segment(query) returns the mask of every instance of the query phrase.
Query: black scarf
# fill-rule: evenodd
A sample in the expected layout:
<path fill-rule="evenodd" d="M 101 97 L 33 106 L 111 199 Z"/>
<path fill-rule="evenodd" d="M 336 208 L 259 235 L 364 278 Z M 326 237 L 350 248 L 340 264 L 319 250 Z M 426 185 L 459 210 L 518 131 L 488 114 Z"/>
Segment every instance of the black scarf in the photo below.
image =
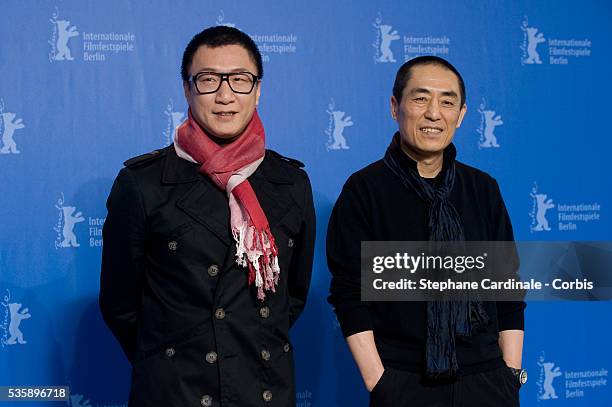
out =
<path fill-rule="evenodd" d="M 456 150 L 452 142 L 444 151 L 442 169 L 433 185 L 423 179 L 416 168 L 401 163 L 408 158 L 400 147 L 400 135 L 396 132 L 385 154 L 384 162 L 394 174 L 398 176 L 405 187 L 414 192 L 427 204 L 429 237 L 429 241 L 465 241 L 463 224 L 460 215 L 449 199 L 455 181 L 456 171 L 455 161 Z M 452 378 L 457 375 L 458 369 L 455 347 L 455 336 L 469 336 L 477 327 L 488 323 L 488 318 L 481 301 L 429 301 L 427 305 L 426 375 L 431 378 Z"/>

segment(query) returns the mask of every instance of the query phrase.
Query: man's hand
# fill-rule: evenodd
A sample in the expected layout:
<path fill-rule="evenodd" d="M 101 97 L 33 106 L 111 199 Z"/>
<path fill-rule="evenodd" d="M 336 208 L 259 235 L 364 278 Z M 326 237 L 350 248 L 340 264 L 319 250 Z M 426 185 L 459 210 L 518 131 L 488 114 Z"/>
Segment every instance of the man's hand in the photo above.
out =
<path fill-rule="evenodd" d="M 364 382 L 367 390 L 369 391 L 367 392 L 372 392 L 372 391 L 376 385 L 377 385 L 381 378 L 384 373 L 385 368 L 381 368 L 383 369 L 378 372 L 378 369 L 375 375 L 370 378 L 366 379 L 364 377 Z"/>
<path fill-rule="evenodd" d="M 346 338 L 347 342 L 360 371 L 366 387 L 369 393 L 375 387 L 385 370 L 375 345 L 373 331 L 364 331 L 350 336 Z"/>

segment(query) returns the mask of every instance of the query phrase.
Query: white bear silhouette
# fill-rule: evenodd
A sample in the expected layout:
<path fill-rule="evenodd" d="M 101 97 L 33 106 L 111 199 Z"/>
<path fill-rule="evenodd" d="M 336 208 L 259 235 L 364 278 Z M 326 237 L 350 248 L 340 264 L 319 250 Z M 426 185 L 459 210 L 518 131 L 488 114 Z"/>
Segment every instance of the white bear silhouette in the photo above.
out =
<path fill-rule="evenodd" d="M 552 208 L 555 206 L 551 198 L 546 201 L 547 195 L 545 194 L 532 194 L 530 195 L 536 199 L 537 206 L 536 221 L 537 222 L 536 226 L 531 229 L 534 231 L 544 231 L 542 230 L 550 231 L 551 229 L 545 216 L 547 210 Z"/>
<path fill-rule="evenodd" d="M 344 129 L 354 125 L 350 116 L 344 117 L 345 112 L 341 111 L 330 111 L 333 117 L 334 127 L 332 136 L 333 140 L 332 144 L 328 146 L 328 149 L 350 149 L 346 142 L 346 139 L 343 134 Z"/>
<path fill-rule="evenodd" d="M 554 388 L 552 385 L 554 379 L 562 374 L 559 367 L 553 368 L 555 363 L 549 362 L 544 362 L 543 357 L 540 357 L 540 361 L 538 361 L 538 365 L 544 369 L 544 384 L 543 382 L 544 393 L 538 397 L 543 400 L 550 399 L 557 399 L 558 397 Z"/>
<path fill-rule="evenodd" d="M 68 40 L 72 37 L 78 36 L 79 33 L 76 26 L 69 27 L 71 21 L 63 20 L 56 20 L 55 23 L 57 27 L 58 31 L 57 44 L 56 42 L 57 52 L 55 56 L 55 60 L 73 60 L 75 59 L 71 56 L 71 52 L 68 46 Z"/>
<path fill-rule="evenodd" d="M 378 62 L 396 62 L 393 53 L 390 48 L 391 42 L 400 38 L 398 34 L 397 30 L 391 31 L 393 26 L 387 25 L 380 25 L 379 28 L 382 38 L 381 42 L 380 47 L 381 56 L 378 58 Z"/>
<path fill-rule="evenodd" d="M 80 211 L 73 215 L 72 215 L 76 209 L 75 207 L 71 206 L 62 206 L 64 221 L 62 233 L 64 238 L 60 246 L 63 247 L 79 247 L 76 236 L 73 231 L 74 225 L 77 223 L 85 221 Z"/>
<path fill-rule="evenodd" d="M 526 27 L 525 30 L 527 33 L 528 39 L 528 43 L 527 50 L 528 58 L 524 62 L 527 64 L 543 64 L 536 49 L 537 45 L 545 41 L 543 33 L 538 33 L 538 29 L 534 27 Z"/>
<path fill-rule="evenodd" d="M 2 114 L 2 121 L 4 124 L 4 130 L 2 136 L 2 141 L 3 145 L 1 149 L 0 148 L 0 153 L 5 154 L 13 153 L 14 154 L 18 154 L 21 152 L 17 148 L 17 146 L 13 138 L 15 130 L 22 129 L 25 127 L 21 119 L 12 120 L 15 119 L 16 115 L 15 113 L 6 112 Z"/>
<path fill-rule="evenodd" d="M 504 123 L 499 115 L 495 116 L 496 111 L 490 110 L 486 110 L 481 112 L 483 113 L 485 120 L 485 127 L 483 136 L 485 140 L 481 143 L 481 147 L 500 147 L 495 136 L 494 131 L 495 127 Z"/>
<path fill-rule="evenodd" d="M 10 316 L 9 331 L 10 337 L 5 343 L 9 345 L 13 345 L 17 343 L 22 344 L 28 343 L 23 339 L 23 334 L 19 328 L 22 320 L 31 318 L 31 315 L 27 307 L 19 312 L 22 304 L 18 303 L 9 303 L 8 305 L 10 312 Z"/>

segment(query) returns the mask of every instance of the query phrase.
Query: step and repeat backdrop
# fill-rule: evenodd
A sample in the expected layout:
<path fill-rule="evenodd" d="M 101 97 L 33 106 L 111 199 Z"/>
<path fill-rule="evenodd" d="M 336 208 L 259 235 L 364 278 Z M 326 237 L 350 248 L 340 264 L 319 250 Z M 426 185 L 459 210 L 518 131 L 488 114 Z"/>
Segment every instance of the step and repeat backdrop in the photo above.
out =
<path fill-rule="evenodd" d="M 612 6 L 602 1 L 414 1 L 203 1 L 65 0 L 27 2 L 3 0 L 0 19 L 0 385 L 68 385 L 71 391 L 69 406 L 126 406 L 130 374 L 129 365 L 101 318 L 97 304 L 105 202 L 114 178 L 126 159 L 171 144 L 174 127 L 187 116 L 179 72 L 182 53 L 189 39 L 208 25 L 232 25 L 252 35 L 263 55 L 265 72 L 260 109 L 269 148 L 304 162 L 313 184 L 318 224 L 313 280 L 307 309 L 291 333 L 295 349 L 298 405 L 302 407 L 353 406 L 367 405 L 367 395 L 331 308 L 326 302 L 329 282 L 324 249 L 328 215 L 348 175 L 382 156 L 396 127 L 389 110 L 392 83 L 398 66 L 412 57 L 428 54 L 439 55 L 455 64 L 466 80 L 468 113 L 455 138 L 459 160 L 492 174 L 498 181 L 510 212 L 517 240 L 612 240 L 612 209 L 610 102 L 612 91 Z M 526 331 L 523 361 L 530 378 L 520 395 L 524 406 L 609 406 L 612 402 L 608 371 L 612 366 L 612 305 L 608 302 L 531 302 L 526 309 Z"/>

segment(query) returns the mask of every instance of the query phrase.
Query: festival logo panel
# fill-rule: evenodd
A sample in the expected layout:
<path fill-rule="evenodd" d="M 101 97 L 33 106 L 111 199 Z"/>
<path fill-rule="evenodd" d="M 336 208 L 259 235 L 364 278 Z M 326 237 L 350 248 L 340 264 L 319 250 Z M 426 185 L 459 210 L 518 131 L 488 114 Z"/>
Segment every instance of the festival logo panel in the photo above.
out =
<path fill-rule="evenodd" d="M 119 31 L 112 30 L 106 31 L 90 31 L 85 24 L 79 23 L 79 26 L 67 16 L 77 12 L 71 11 L 64 13 L 56 6 L 49 19 L 51 26 L 51 33 L 47 41 L 49 45 L 48 55 L 50 63 L 65 62 L 78 62 L 101 63 L 113 58 L 133 54 L 136 49 L 137 37 L 133 30 Z"/>
<path fill-rule="evenodd" d="M 557 36 L 559 34 L 554 32 L 546 35 L 539 27 L 531 23 L 526 15 L 521 24 L 520 28 L 522 32 L 522 41 L 520 45 L 521 52 L 521 65 L 540 65 L 544 64 L 557 65 L 568 65 L 582 59 L 591 57 L 592 45 L 591 39 L 587 38 L 565 38 Z"/>

